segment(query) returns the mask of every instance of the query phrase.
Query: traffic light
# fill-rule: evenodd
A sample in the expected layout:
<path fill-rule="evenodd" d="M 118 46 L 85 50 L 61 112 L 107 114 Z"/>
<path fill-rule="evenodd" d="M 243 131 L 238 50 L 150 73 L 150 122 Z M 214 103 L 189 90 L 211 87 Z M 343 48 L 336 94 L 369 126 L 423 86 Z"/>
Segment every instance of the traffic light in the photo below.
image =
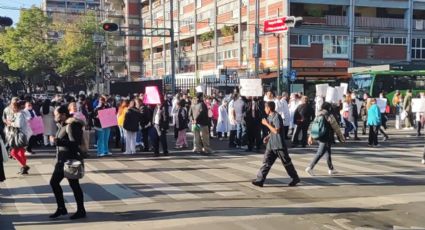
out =
<path fill-rule="evenodd" d="M 304 18 L 300 17 L 288 16 L 290 17 L 286 17 L 285 23 L 287 27 L 297 27 L 301 25 L 303 21 L 303 19 Z"/>
<path fill-rule="evenodd" d="M 102 27 L 103 29 L 104 30 L 109 32 L 113 32 L 118 30 L 118 25 L 115 23 L 103 23 Z"/>
<path fill-rule="evenodd" d="M 5 26 L 3 27 L 10 26 L 13 24 L 13 20 L 11 18 L 7 17 L 1 17 L 0 15 L 0 26 Z"/>

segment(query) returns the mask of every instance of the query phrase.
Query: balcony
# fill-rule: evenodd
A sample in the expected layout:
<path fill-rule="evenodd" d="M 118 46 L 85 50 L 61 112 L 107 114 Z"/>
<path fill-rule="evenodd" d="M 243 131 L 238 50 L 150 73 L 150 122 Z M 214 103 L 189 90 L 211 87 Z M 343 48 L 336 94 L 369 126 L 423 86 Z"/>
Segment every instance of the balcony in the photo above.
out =
<path fill-rule="evenodd" d="M 108 58 L 108 62 L 124 62 L 126 61 L 125 57 L 121 56 L 109 56 Z"/>
<path fill-rule="evenodd" d="M 161 52 L 157 52 L 159 53 L 153 53 L 153 58 L 155 59 L 162 58 L 163 57 L 163 53 Z"/>
<path fill-rule="evenodd" d="M 384 28 L 406 29 L 406 21 L 405 19 L 391 18 L 387 18 L 367 17 L 356 17 L 355 21 L 355 25 L 358 27 L 363 27 Z"/>
<path fill-rule="evenodd" d="M 235 33 L 234 35 L 223 37 L 218 38 L 218 43 L 221 45 L 234 42 L 235 40 Z"/>

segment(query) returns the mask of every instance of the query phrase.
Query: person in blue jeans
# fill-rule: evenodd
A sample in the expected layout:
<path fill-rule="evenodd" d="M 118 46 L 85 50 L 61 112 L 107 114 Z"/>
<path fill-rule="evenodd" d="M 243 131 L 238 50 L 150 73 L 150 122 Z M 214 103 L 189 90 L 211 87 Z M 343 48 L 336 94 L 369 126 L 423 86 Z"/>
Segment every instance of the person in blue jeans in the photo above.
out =
<path fill-rule="evenodd" d="M 95 108 L 94 113 L 94 126 L 96 131 L 97 139 L 97 156 L 100 157 L 112 154 L 109 151 L 109 144 L 110 132 L 111 132 L 110 128 L 102 128 L 98 115 L 98 111 L 106 109 L 111 107 L 106 103 L 106 99 L 104 96 L 100 96 L 98 106 Z"/>

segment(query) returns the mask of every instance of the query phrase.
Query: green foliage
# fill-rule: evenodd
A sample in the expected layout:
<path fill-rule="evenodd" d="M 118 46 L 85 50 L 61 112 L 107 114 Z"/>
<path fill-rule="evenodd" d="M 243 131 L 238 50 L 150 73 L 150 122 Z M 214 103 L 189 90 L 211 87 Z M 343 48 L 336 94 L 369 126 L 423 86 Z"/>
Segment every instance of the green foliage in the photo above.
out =
<path fill-rule="evenodd" d="M 200 35 L 200 41 L 203 42 L 209 41 L 213 39 L 214 37 L 214 31 L 210 31 L 205 33 L 204 33 Z"/>
<path fill-rule="evenodd" d="M 225 25 L 225 26 L 220 29 L 222 36 L 225 37 L 231 36 L 235 34 L 234 28 L 230 26 Z"/>
<path fill-rule="evenodd" d="M 90 14 L 81 17 L 76 23 L 60 25 L 59 27 L 65 28 L 65 33 L 63 38 L 58 42 L 57 46 L 59 62 L 58 66 L 55 69 L 61 76 L 73 76 L 75 75 L 87 77 L 94 76 L 96 69 L 96 45 L 93 40 L 93 35 L 97 30 L 97 23 L 94 14 Z"/>
<path fill-rule="evenodd" d="M 308 10 L 308 15 L 312 17 L 323 17 L 323 13 L 322 10 L 316 8 L 312 8 Z"/>
<path fill-rule="evenodd" d="M 49 28 L 49 20 L 39 8 L 34 7 L 26 10 L 21 10 L 20 19 L 15 28 L 7 28 L 5 32 L 0 34 L 0 50 L 1 48 L 0 60 L 7 64 L 11 70 L 20 70 L 29 73 L 38 75 L 42 73 L 51 71 L 56 64 L 57 58 L 57 53 L 53 42 L 47 39 L 46 35 Z"/>

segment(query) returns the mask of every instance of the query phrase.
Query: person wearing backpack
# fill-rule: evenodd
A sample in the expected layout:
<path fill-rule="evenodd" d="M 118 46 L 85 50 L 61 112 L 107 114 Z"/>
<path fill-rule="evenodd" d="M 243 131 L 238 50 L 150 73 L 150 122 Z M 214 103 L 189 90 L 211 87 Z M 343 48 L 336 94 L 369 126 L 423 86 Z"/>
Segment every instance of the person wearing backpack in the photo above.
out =
<path fill-rule="evenodd" d="M 331 158 L 331 147 L 333 140 L 334 133 L 336 133 L 338 138 L 340 142 L 345 142 L 344 136 L 340 129 L 338 122 L 332 114 L 331 115 L 332 106 L 329 102 L 324 102 L 318 115 L 313 122 L 310 135 L 308 139 L 308 144 L 312 145 L 315 139 L 319 144 L 319 146 L 316 155 L 311 162 L 309 166 L 305 170 L 310 176 L 314 176 L 313 170 L 315 166 L 322 157 L 327 153 L 328 174 L 332 175 L 337 173 L 333 166 Z"/>

